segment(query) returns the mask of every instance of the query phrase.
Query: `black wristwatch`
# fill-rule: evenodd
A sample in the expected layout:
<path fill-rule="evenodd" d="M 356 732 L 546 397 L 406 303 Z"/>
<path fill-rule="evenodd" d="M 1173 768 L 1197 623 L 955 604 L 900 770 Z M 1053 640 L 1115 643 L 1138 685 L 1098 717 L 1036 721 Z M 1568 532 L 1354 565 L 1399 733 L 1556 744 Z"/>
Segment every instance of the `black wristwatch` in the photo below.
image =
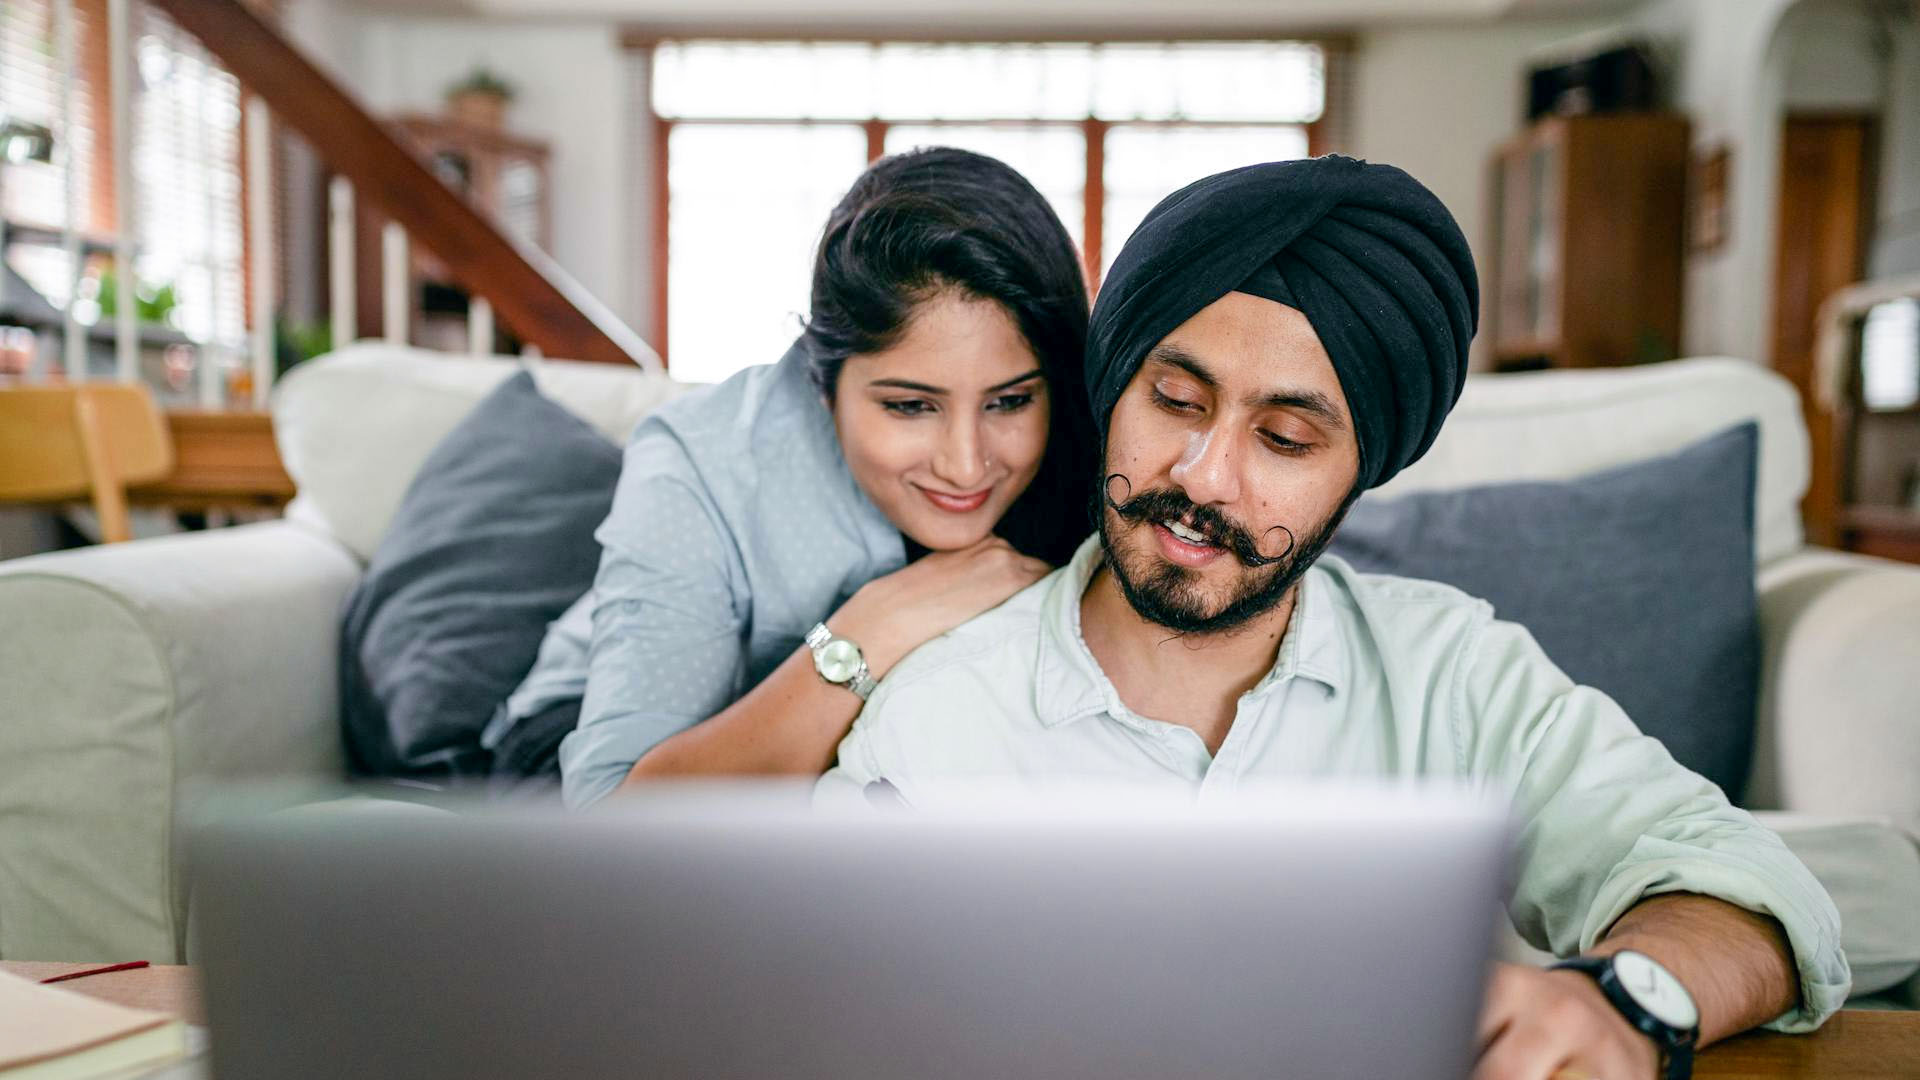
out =
<path fill-rule="evenodd" d="M 1608 1001 L 1639 1031 L 1652 1039 L 1661 1052 L 1663 1080 L 1689 1080 L 1695 1044 L 1697 1040 L 1699 1019 L 1696 1003 L 1678 979 L 1650 957 L 1636 951 L 1624 950 L 1607 957 L 1576 957 L 1554 965 L 1552 969 L 1576 970 L 1593 978 Z"/>

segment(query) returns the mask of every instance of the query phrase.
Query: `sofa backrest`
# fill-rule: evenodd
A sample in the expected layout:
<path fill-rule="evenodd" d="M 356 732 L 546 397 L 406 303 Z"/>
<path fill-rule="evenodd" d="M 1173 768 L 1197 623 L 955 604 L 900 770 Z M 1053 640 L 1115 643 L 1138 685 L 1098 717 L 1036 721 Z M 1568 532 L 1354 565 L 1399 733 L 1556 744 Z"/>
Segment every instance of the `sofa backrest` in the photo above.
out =
<path fill-rule="evenodd" d="M 431 450 L 477 403 L 526 362 L 509 357 L 474 357 L 364 341 L 300 365 L 275 387 L 272 406 L 276 439 L 285 465 L 299 490 L 288 516 L 325 530 L 364 561 L 370 558 L 391 521 L 409 484 Z M 530 364 L 540 391 L 622 446 L 645 414 L 690 386 L 638 368 L 545 359 Z"/>
<path fill-rule="evenodd" d="M 1640 367 L 1472 376 L 1430 453 L 1380 490 L 1383 495 L 1527 480 L 1563 479 L 1675 451 L 1709 435 L 1748 420 L 1757 420 L 1760 432 L 1756 516 L 1756 560 L 1763 565 L 1804 546 L 1799 504 L 1809 481 L 1809 442 L 1796 392 L 1787 381 L 1760 364 L 1718 357 L 1689 359 Z"/>
<path fill-rule="evenodd" d="M 1642 367 L 1473 376 L 1430 453 L 1383 488 L 1384 495 L 1534 479 L 1566 478 L 1674 451 L 1737 423 L 1756 419 L 1761 433 L 1756 506 L 1756 558 L 1762 565 L 1803 546 L 1799 501 L 1807 489 L 1809 444 L 1796 393 L 1784 379 L 1758 364 L 1730 358 L 1698 358 Z M 363 560 L 371 556 L 424 457 L 476 403 L 522 364 L 512 358 L 475 358 L 378 343 L 359 343 L 299 366 L 276 387 L 273 406 L 279 450 L 301 492 L 288 514 L 327 530 Z M 646 412 L 690 387 L 634 368 L 550 360 L 532 366 L 540 390 L 622 445 Z"/>

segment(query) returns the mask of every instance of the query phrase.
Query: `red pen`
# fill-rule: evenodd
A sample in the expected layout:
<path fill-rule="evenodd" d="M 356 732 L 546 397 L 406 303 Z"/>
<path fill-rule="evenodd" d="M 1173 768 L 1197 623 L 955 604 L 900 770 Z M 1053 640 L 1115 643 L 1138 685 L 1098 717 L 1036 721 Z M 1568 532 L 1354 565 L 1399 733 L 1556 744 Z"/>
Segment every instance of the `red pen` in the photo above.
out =
<path fill-rule="evenodd" d="M 44 984 L 54 983 L 118 971 L 139 969 L 150 966 L 148 961 L 141 960 L 121 963 L 73 972 L 39 980 Z"/>

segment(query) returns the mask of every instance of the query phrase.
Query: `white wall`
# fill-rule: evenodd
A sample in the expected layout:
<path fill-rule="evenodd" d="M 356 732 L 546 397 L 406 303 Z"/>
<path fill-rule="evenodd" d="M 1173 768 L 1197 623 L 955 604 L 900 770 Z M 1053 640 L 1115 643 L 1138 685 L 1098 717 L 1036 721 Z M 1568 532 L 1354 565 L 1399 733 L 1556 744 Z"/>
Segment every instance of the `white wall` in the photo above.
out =
<path fill-rule="evenodd" d="M 1880 162 L 1881 178 L 1874 243 L 1868 270 L 1875 278 L 1920 273 L 1920 23 L 1911 22 L 1896 29 L 1888 61 L 1887 97 L 1883 117 L 1883 138 Z"/>
<path fill-rule="evenodd" d="M 1475 251 L 1484 287 L 1493 253 L 1488 250 L 1487 162 L 1495 146 L 1521 131 L 1525 114 L 1524 77 L 1531 54 L 1607 25 L 1595 20 L 1555 20 L 1469 26 L 1449 25 L 1407 26 L 1369 30 L 1356 40 L 1354 114 L 1351 151 L 1359 156 L 1401 167 L 1428 186 L 1449 207 Z M 1476 339 L 1475 367 L 1484 363 L 1484 342 Z"/>
<path fill-rule="evenodd" d="M 1866 112 L 1879 119 L 1878 184 L 1873 207 L 1875 218 L 1867 258 L 1869 278 L 1920 272 L 1920 25 L 1912 20 L 1889 22 L 1858 0 L 1823 0 L 1794 7 L 1781 19 L 1775 48 L 1783 55 L 1782 105 L 1788 110 Z"/>
<path fill-rule="evenodd" d="M 551 143 L 552 255 L 559 265 L 630 325 L 641 326 L 636 290 L 631 285 L 631 168 L 625 112 L 629 86 L 627 57 L 612 22 L 502 20 L 373 14 L 341 8 L 327 0 L 300 0 L 288 29 L 376 114 L 440 110 L 445 89 L 481 64 L 502 76 L 518 90 L 507 119 L 509 128 Z"/>
<path fill-rule="evenodd" d="M 1860 0 L 1650 0 L 1632 20 L 1664 42 L 1679 73 L 1673 104 L 1693 117 L 1696 148 L 1725 145 L 1731 151 L 1729 240 L 1721 251 L 1692 259 L 1687 278 L 1685 342 L 1690 353 L 1726 353 L 1765 362 L 1770 359 L 1781 123 L 1785 108 L 1871 107 L 1876 99 L 1884 103 L 1878 224 L 1869 272 L 1876 275 L 1920 267 L 1920 122 L 1920 50 L 1911 21 L 1894 35 L 1895 51 L 1874 59 L 1876 32 L 1861 15 L 1872 6 Z"/>
<path fill-rule="evenodd" d="M 1716 252 L 1690 257 L 1685 280 L 1684 347 L 1689 354 L 1722 354 L 1764 362 L 1768 359 L 1774 219 L 1777 198 L 1782 59 L 1771 50 L 1775 25 L 1794 0 L 1653 0 L 1632 20 L 1662 44 L 1674 79 L 1671 89 L 1672 106 L 1690 115 L 1696 151 L 1722 146 L 1729 148 L 1727 240 Z"/>
<path fill-rule="evenodd" d="M 1719 251 L 1690 257 L 1686 277 L 1684 350 L 1768 359 L 1780 119 L 1790 86 L 1797 106 L 1862 101 L 1877 82 L 1889 102 L 1882 159 L 1881 226 L 1871 259 L 1874 274 L 1920 270 L 1920 43 L 1912 32 L 1899 37 L 1882 73 L 1845 61 L 1859 35 L 1835 35 L 1805 48 L 1790 48 L 1776 31 L 1789 9 L 1859 6 L 1857 0 L 1733 0 L 1649 0 L 1616 18 L 1536 18 L 1495 23 L 1374 26 L 1356 35 L 1349 152 L 1405 167 L 1448 203 L 1477 252 L 1486 242 L 1485 165 L 1493 146 L 1521 128 L 1524 70 L 1539 53 L 1589 31 L 1636 30 L 1655 38 L 1672 73 L 1671 103 L 1693 119 L 1695 147 L 1731 149 L 1729 238 Z M 649 199 L 651 136 L 636 129 L 625 105 L 644 84 L 643 64 L 621 51 L 613 22 L 391 16 L 340 8 L 337 0 L 295 0 L 291 28 L 377 110 L 437 108 L 443 87 L 483 61 L 523 88 L 511 123 L 554 142 L 554 251 L 559 263 L 644 335 L 651 318 Z"/>
<path fill-rule="evenodd" d="M 382 15 L 344 7 L 335 0 L 294 0 L 287 18 L 293 36 L 377 112 L 437 109 L 443 87 L 484 62 L 521 88 L 510 124 L 554 142 L 554 257 L 644 336 L 652 319 L 649 236 L 651 137 L 624 108 L 646 81 L 643 59 L 621 52 L 614 23 L 586 20 L 552 22 Z M 1529 52 L 1606 24 L 1598 20 L 1542 19 L 1497 25 L 1422 25 L 1371 29 L 1356 40 L 1350 153 L 1402 166 L 1426 183 L 1449 205 L 1476 250 L 1485 240 L 1484 164 L 1493 146 L 1520 128 L 1523 78 Z"/>
<path fill-rule="evenodd" d="M 1777 30 L 1782 57 L 1782 102 L 1785 109 L 1809 111 L 1872 111 L 1881 108 L 1887 88 L 1887 59 L 1881 22 L 1862 6 L 1845 4 L 1828 6 L 1802 6 L 1785 14 Z"/>

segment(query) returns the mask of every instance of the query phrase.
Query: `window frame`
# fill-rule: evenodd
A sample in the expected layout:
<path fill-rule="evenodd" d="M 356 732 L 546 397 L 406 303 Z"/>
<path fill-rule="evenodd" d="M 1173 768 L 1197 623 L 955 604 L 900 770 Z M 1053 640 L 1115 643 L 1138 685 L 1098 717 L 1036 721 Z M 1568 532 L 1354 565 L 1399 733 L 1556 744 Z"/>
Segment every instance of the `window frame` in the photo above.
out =
<path fill-rule="evenodd" d="M 646 124 L 651 130 L 651 248 L 649 260 L 654 347 L 664 366 L 670 368 L 669 346 L 670 234 L 669 144 L 675 126 L 786 126 L 859 127 L 865 131 L 868 164 L 884 155 L 887 135 L 892 126 L 937 127 L 1079 128 L 1085 140 L 1081 256 L 1089 294 L 1096 293 L 1102 278 L 1105 195 L 1104 173 L 1106 136 L 1115 127 L 1174 128 L 1237 127 L 1301 128 L 1305 131 L 1309 157 L 1340 151 L 1339 135 L 1346 120 L 1345 86 L 1352 41 L 1340 36 L 1290 36 L 1282 34 L 1212 34 L 1188 38 L 1175 36 L 1105 37 L 1042 34 L 999 37 L 958 35 L 933 38 L 908 34 L 757 33 L 735 29 L 704 31 L 694 28 L 676 28 L 671 32 L 630 29 L 621 36 L 624 49 L 646 55 L 649 87 L 658 45 L 682 41 L 928 43 L 967 45 L 1057 43 L 1097 45 L 1237 41 L 1311 45 L 1321 50 L 1324 93 L 1320 116 L 1305 123 L 1235 120 L 1124 120 L 1040 118 L 918 118 L 818 119 L 739 117 L 668 118 L 660 115 L 649 88 L 645 102 Z"/>
<path fill-rule="evenodd" d="M 75 83 L 86 88 L 87 99 L 81 112 L 91 137 L 81 169 L 85 176 L 85 196 L 79 208 L 80 220 L 71 224 L 83 239 L 83 263 L 88 259 L 87 248 L 110 248 L 127 220 L 121 208 L 138 203 L 137 195 L 120 193 L 114 167 L 115 146 L 122 133 L 116 129 L 109 90 L 111 47 L 108 24 L 108 0 L 73 0 L 79 35 L 75 43 Z M 252 266 L 254 255 L 249 224 L 248 119 L 244 105 L 250 94 L 240 85 L 238 100 L 242 110 L 235 135 L 235 187 L 233 201 L 239 244 L 235 273 L 242 333 L 252 330 Z M 146 20 L 161 18 L 174 33 L 190 35 L 178 28 L 164 9 L 143 0 L 130 0 L 128 49 L 136 49 Z M 44 231 L 60 231 L 65 227 L 56 222 L 24 220 L 6 223 Z M 282 180 L 277 143 L 272 176 L 276 196 L 280 195 Z M 227 69 L 201 45 L 199 59 L 222 72 Z M 234 344 L 231 336 L 223 340 L 217 329 L 210 341 L 195 344 Z M 53 19 L 53 8 L 63 0 L 39 0 Z M 129 58 L 132 77 L 138 80 L 137 58 Z M 57 55 L 50 67 L 53 77 L 60 77 Z M 283 206 L 277 216 L 283 227 L 286 220 Z M 219 312 L 213 312 L 213 324 L 218 328 Z M 140 222 L 135 214 L 132 223 L 137 228 Z M 135 247 L 142 241 L 136 230 Z M 264 9 L 273 14 L 272 3 Z"/>

